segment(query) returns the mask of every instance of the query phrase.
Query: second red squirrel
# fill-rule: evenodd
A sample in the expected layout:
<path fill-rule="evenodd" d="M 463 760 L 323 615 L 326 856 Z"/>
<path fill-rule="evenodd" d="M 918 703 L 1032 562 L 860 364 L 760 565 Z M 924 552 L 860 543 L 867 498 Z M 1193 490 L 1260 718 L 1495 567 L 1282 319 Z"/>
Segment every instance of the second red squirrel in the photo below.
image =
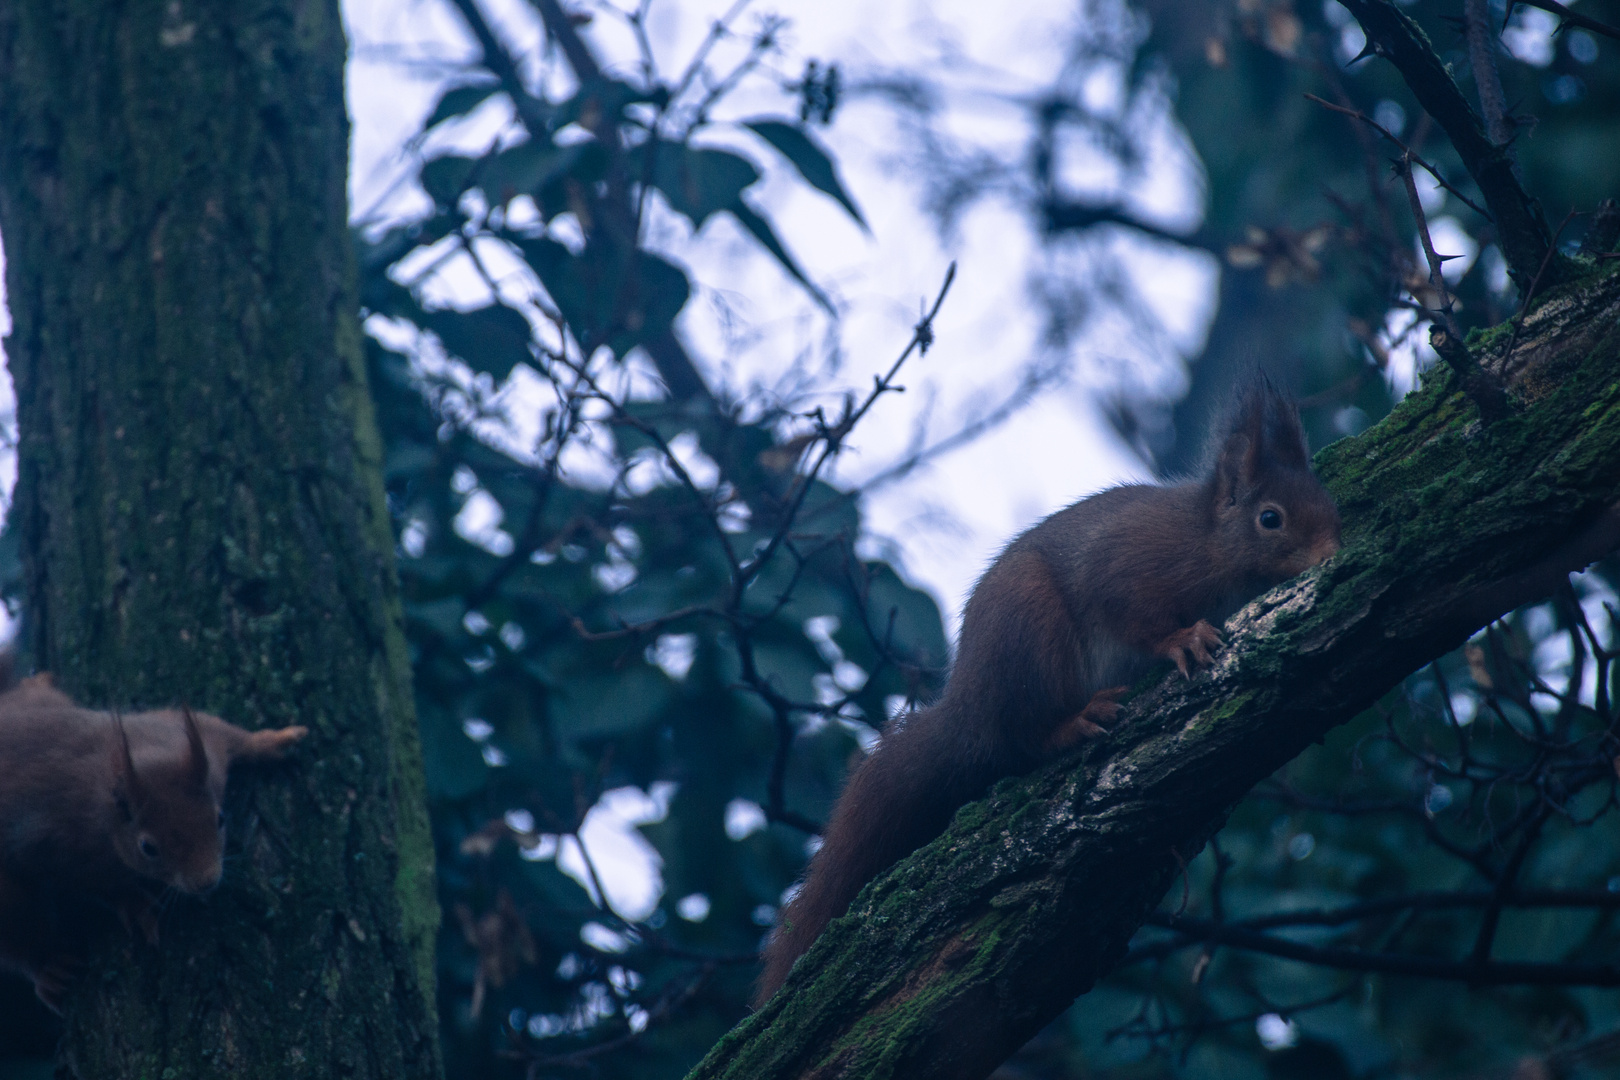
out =
<path fill-rule="evenodd" d="M 976 585 L 964 613 L 958 653 L 939 702 L 889 724 L 877 748 L 856 768 L 835 808 L 800 890 L 784 908 L 768 946 L 755 1004 L 772 997 L 798 958 L 873 876 L 943 831 L 955 811 L 1001 777 L 1028 770 L 1081 740 L 1104 733 L 1126 688 L 1163 657 L 1174 661 L 1184 675 L 1208 663 L 1222 639 L 1215 628 L 1249 599 L 1333 555 L 1340 544 L 1337 506 L 1313 473 L 1296 407 L 1262 378 L 1241 394 L 1214 443 L 1203 475 L 1173 486 L 1129 485 L 1105 490 L 1050 516 L 1011 542 Z"/>
<path fill-rule="evenodd" d="M 212 890 L 222 875 L 225 820 L 222 805 L 229 768 L 238 762 L 278 759 L 307 732 L 302 726 L 249 732 L 212 715 L 180 709 L 122 714 L 82 709 L 53 685 L 48 674 L 27 678 L 0 696 L 0 963 L 30 976 L 41 999 L 56 1010 L 75 969 L 83 919 L 110 909 L 154 939 L 153 894 L 165 887 L 192 894 Z"/>

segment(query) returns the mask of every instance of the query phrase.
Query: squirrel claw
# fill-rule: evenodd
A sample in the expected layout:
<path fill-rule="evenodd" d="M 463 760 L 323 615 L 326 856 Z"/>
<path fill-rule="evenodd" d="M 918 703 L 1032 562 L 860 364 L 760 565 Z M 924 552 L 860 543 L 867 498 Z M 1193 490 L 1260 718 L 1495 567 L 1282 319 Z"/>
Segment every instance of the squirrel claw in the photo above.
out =
<path fill-rule="evenodd" d="M 1172 633 L 1162 640 L 1155 649 L 1156 654 L 1172 659 L 1184 678 L 1190 679 L 1195 669 L 1206 667 L 1213 663 L 1213 658 L 1210 650 L 1224 644 L 1224 638 L 1208 621 L 1201 619 L 1192 626 L 1180 629 Z"/>
<path fill-rule="evenodd" d="M 1098 691 L 1080 712 L 1058 726 L 1048 741 L 1048 747 L 1055 750 L 1069 748 L 1082 741 L 1108 735 L 1108 730 L 1097 721 L 1113 722 L 1120 709 L 1117 699 L 1128 691 L 1129 687 L 1119 686 Z"/>

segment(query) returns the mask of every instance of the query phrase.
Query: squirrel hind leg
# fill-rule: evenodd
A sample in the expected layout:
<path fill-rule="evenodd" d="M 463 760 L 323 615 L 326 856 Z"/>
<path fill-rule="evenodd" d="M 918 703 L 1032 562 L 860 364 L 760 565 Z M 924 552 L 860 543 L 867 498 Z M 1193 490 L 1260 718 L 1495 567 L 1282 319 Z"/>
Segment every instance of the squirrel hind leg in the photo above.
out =
<path fill-rule="evenodd" d="M 1058 725 L 1047 741 L 1047 748 L 1052 751 L 1061 751 L 1071 748 L 1083 741 L 1108 735 L 1110 731 L 1102 725 L 1114 722 L 1120 708 L 1118 699 L 1129 691 L 1127 686 L 1117 686 L 1097 691 L 1079 713 Z"/>
<path fill-rule="evenodd" d="M 1192 626 L 1176 630 L 1160 641 L 1154 648 L 1155 655 L 1172 659 L 1184 677 L 1190 678 L 1194 670 L 1209 666 L 1213 663 L 1211 650 L 1225 643 L 1221 635 L 1207 620 L 1200 619 Z"/>

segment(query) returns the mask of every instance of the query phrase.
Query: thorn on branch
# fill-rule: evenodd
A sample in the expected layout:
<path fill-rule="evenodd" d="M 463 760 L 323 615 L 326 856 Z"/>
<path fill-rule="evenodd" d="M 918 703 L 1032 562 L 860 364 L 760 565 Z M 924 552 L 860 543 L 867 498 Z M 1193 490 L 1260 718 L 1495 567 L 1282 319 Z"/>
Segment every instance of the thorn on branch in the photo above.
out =
<path fill-rule="evenodd" d="M 1517 3 L 1540 9 L 1560 16 L 1563 21 L 1559 28 L 1560 32 L 1568 26 L 1573 26 L 1620 41 L 1620 30 L 1610 25 L 1576 12 L 1556 0 L 1509 0 L 1506 6 L 1503 27 L 1505 29 Z"/>
<path fill-rule="evenodd" d="M 1489 424 L 1507 414 L 1508 403 L 1502 386 L 1478 365 L 1467 349 L 1461 332 L 1453 316 L 1454 302 L 1446 286 L 1443 274 L 1443 262 L 1452 256 L 1441 256 L 1435 250 L 1411 169 L 1411 157 L 1409 153 L 1396 161 L 1396 173 L 1402 178 L 1417 226 L 1422 247 L 1429 266 L 1431 284 L 1437 289 L 1441 300 L 1441 310 L 1430 328 L 1430 344 L 1456 375 L 1463 390 L 1478 408 L 1482 421 Z"/>

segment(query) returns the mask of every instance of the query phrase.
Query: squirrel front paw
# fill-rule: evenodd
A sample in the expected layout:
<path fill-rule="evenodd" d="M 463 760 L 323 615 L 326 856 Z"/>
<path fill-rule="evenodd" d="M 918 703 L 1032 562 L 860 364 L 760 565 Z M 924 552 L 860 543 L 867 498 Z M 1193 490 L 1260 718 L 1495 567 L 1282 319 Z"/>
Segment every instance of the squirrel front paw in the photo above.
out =
<path fill-rule="evenodd" d="M 36 996 L 46 1007 L 59 1016 L 63 1014 L 63 1005 L 66 995 L 87 969 L 87 962 L 72 956 L 61 956 L 49 962 L 33 975 Z"/>
<path fill-rule="evenodd" d="M 1201 619 L 1192 626 L 1180 629 L 1165 637 L 1154 649 L 1155 654 L 1172 659 L 1184 677 L 1190 679 L 1193 669 L 1206 667 L 1214 662 L 1210 650 L 1224 644 L 1222 636 L 1208 621 Z"/>

